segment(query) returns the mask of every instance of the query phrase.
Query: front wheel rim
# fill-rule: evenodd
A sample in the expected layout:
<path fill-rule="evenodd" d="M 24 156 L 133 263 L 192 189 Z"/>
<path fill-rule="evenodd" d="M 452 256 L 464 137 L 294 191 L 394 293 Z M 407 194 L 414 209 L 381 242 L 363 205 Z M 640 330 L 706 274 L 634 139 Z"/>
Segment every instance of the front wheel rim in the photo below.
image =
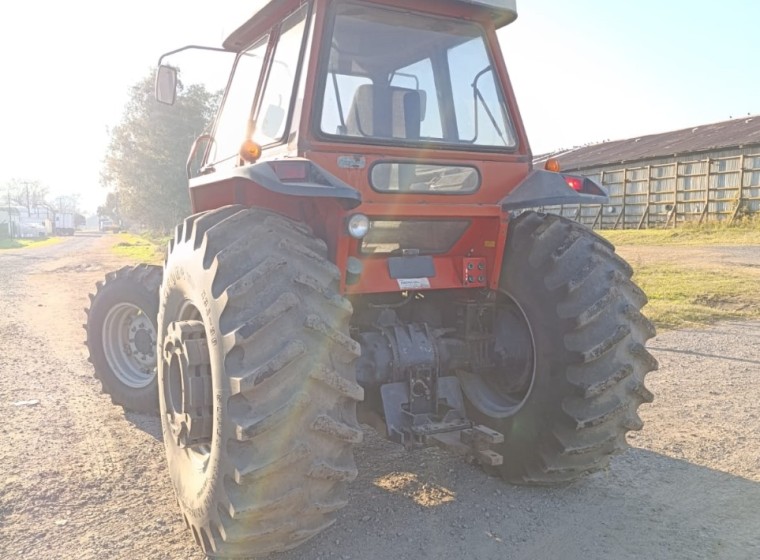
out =
<path fill-rule="evenodd" d="M 156 328 L 151 320 L 140 307 L 129 303 L 120 303 L 111 308 L 105 318 L 102 330 L 103 348 L 106 360 L 116 378 L 127 387 L 134 389 L 141 389 L 150 385 L 156 377 Z"/>

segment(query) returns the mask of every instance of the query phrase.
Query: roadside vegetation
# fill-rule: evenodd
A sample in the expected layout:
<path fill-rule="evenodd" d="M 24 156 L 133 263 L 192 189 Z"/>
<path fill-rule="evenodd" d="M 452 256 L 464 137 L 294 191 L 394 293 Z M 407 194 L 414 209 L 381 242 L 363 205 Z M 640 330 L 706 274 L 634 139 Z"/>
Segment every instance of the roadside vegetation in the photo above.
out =
<path fill-rule="evenodd" d="M 665 230 L 624 230 L 598 232 L 614 244 L 620 254 L 630 262 L 635 271 L 634 279 L 650 299 L 644 311 L 660 330 L 708 325 L 721 320 L 760 318 L 760 253 L 760 221 L 755 220 L 731 227 L 720 224 L 682 227 Z M 758 257 L 754 263 L 745 258 L 723 258 L 726 252 L 736 247 L 756 247 Z"/>
<path fill-rule="evenodd" d="M 0 238 L 0 250 L 5 249 L 10 249 L 26 247 L 40 247 L 55 244 L 61 241 L 61 239 L 57 237 L 38 237 L 36 238 L 28 238 L 18 239 Z"/>
<path fill-rule="evenodd" d="M 165 247 L 166 243 L 160 244 L 162 238 L 149 235 L 138 235 L 130 233 L 120 233 L 115 236 L 116 241 L 112 248 L 114 253 L 135 263 L 140 263 L 161 264 L 165 256 Z"/>

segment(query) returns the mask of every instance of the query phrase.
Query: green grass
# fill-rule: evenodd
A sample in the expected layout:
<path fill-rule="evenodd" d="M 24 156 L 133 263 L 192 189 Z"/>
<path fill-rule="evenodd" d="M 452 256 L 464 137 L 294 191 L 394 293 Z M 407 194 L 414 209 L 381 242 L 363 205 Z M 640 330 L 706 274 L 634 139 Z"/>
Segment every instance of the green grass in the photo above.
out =
<path fill-rule="evenodd" d="M 657 327 L 664 330 L 683 327 L 708 325 L 721 320 L 760 318 L 760 292 L 753 287 L 760 285 L 760 274 L 749 272 L 737 266 L 722 266 L 718 268 L 687 263 L 685 264 L 665 264 L 643 265 L 636 268 L 634 280 L 648 296 L 649 302 L 644 311 Z"/>
<path fill-rule="evenodd" d="M 114 253 L 136 263 L 143 263 L 159 264 L 163 261 L 164 255 L 164 249 L 146 236 L 140 236 L 129 233 L 119 233 L 117 236 L 118 242 L 114 245 L 112 249 Z"/>
<path fill-rule="evenodd" d="M 40 247 L 47 246 L 61 242 L 61 238 L 56 237 L 44 238 L 46 237 L 38 238 L 11 239 L 5 238 L 0 238 L 0 250 L 5 249 L 11 249 L 29 247 Z"/>
<path fill-rule="evenodd" d="M 760 245 L 760 221 L 754 219 L 732 227 L 723 224 L 687 225 L 675 229 L 598 231 L 601 235 L 617 246 L 623 255 L 633 257 L 632 264 L 635 270 L 634 280 L 650 298 L 644 313 L 662 330 L 708 325 L 721 320 L 760 318 L 760 291 L 754 288 L 760 284 L 760 268 L 721 260 L 719 246 Z"/>
<path fill-rule="evenodd" d="M 736 226 L 728 226 L 723 224 L 685 225 L 669 229 L 631 230 L 598 230 L 597 232 L 617 246 L 628 245 L 689 245 L 693 246 L 704 245 L 735 245 L 760 244 L 760 220 L 747 221 Z"/>

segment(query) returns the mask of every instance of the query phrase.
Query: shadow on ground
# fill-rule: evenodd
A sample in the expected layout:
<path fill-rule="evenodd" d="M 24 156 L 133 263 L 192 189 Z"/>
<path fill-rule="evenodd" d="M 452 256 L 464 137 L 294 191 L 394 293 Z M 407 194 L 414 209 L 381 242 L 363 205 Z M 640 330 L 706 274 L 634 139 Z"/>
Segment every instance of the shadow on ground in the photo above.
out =
<path fill-rule="evenodd" d="M 760 483 L 635 447 L 614 459 L 610 469 L 592 475 L 572 485 L 555 488 L 536 488 L 508 485 L 460 459 L 434 448 L 411 453 L 381 438 L 370 428 L 366 428 L 366 441 L 356 450 L 359 478 L 350 487 L 349 505 L 340 512 L 338 522 L 306 545 L 288 553 L 271 556 L 278 560 L 345 558 L 365 560 L 444 558 L 532 560 L 549 559 L 571 560 L 664 558 L 671 559 L 760 559 Z M 127 412 L 127 420 L 159 441 L 161 437 L 160 418 Z"/>

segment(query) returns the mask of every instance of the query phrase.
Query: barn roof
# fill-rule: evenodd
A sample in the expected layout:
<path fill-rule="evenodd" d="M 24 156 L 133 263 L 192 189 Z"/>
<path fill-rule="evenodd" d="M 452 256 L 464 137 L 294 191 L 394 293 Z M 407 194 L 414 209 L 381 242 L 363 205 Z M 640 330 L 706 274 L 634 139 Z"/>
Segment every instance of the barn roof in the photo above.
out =
<path fill-rule="evenodd" d="M 760 143 L 760 114 L 715 123 L 687 128 L 679 130 L 580 147 L 535 157 L 535 163 L 540 164 L 550 157 L 559 159 L 561 167 L 568 170 L 583 169 L 605 165 L 639 161 L 656 157 L 670 157 L 683 154 L 704 152 L 718 149 L 740 147 Z"/>

